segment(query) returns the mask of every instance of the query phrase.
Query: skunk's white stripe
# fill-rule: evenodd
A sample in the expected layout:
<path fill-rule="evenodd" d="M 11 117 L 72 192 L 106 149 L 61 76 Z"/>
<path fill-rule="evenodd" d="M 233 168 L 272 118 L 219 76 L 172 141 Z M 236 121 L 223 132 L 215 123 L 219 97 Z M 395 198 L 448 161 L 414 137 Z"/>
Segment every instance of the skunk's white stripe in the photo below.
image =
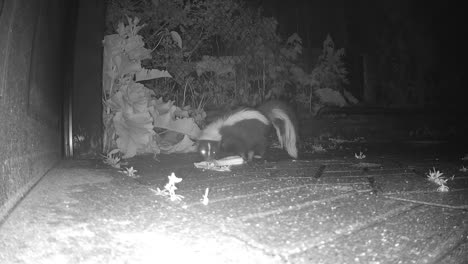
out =
<path fill-rule="evenodd" d="M 268 126 L 270 123 L 266 116 L 264 115 L 260 112 L 256 110 L 250 109 L 243 109 L 231 115 L 227 118 L 225 119 L 224 124 L 226 126 L 230 126 L 235 124 L 240 121 L 252 119 L 256 119 L 261 122 Z"/>
<path fill-rule="evenodd" d="M 284 147 L 283 138 L 281 135 L 281 131 L 279 126 L 278 128 L 276 125 L 273 125 L 275 129 L 279 143 L 280 143 L 280 147 L 282 148 Z"/>
<path fill-rule="evenodd" d="M 296 133 L 295 128 L 286 112 L 285 113 L 282 109 L 276 108 L 275 108 L 271 110 L 273 116 L 276 118 L 283 120 L 285 123 L 285 133 L 282 137 L 279 128 L 275 126 L 275 129 L 281 146 L 282 148 L 285 143 L 285 146 L 286 150 L 291 157 L 296 158 L 297 158 L 298 154 L 296 143 Z"/>
<path fill-rule="evenodd" d="M 230 126 L 234 125 L 239 122 L 245 120 L 255 119 L 265 124 L 266 126 L 270 124 L 269 120 L 260 112 L 256 110 L 252 109 L 243 109 L 223 118 L 220 118 L 208 125 L 201 133 L 198 139 L 201 140 L 221 141 L 221 135 L 219 132 L 222 127 L 226 126 Z"/>

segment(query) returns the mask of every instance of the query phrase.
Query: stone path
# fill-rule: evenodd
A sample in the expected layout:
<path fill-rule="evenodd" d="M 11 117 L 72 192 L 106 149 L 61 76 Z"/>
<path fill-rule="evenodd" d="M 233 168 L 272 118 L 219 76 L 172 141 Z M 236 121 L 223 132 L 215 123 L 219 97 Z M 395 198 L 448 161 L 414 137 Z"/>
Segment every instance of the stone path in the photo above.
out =
<path fill-rule="evenodd" d="M 48 263 L 57 260 L 61 263 L 246 263 L 468 263 L 468 172 L 460 172 L 461 160 L 438 160 L 398 155 L 357 160 L 353 157 L 318 158 L 294 161 L 288 160 L 241 166 L 228 173 L 204 171 L 192 168 L 194 158 L 189 155 L 163 157 L 159 164 L 150 158 L 135 160 L 130 164 L 138 169 L 141 178 L 131 179 L 94 161 L 67 161 L 47 175 L 16 209 L 0 228 L 0 263 Z M 156 195 L 153 190 L 164 187 L 171 171 L 183 179 L 175 193 L 185 196 L 181 203 L 176 203 Z M 426 180 L 426 173 L 434 167 L 453 178 L 448 184 L 451 190 L 445 193 L 437 192 L 437 185 Z M 209 205 L 204 205 L 199 201 L 209 187 Z"/>

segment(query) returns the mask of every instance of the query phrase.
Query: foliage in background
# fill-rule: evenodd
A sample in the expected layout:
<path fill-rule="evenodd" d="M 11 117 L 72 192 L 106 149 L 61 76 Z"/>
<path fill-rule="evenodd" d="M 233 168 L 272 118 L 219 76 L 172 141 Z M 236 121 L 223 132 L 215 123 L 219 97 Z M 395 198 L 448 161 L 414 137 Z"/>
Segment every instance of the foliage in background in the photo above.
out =
<path fill-rule="evenodd" d="M 143 62 L 144 67 L 163 68 L 172 74 L 172 79 L 157 79 L 144 82 L 156 95 L 168 100 L 174 100 L 177 105 L 189 105 L 201 109 L 207 104 L 216 106 L 225 105 L 254 105 L 266 99 L 277 98 L 294 100 L 300 98 L 299 103 L 312 110 L 311 104 L 320 104 L 320 99 L 314 93 L 315 89 L 328 88 L 343 94 L 342 85 L 346 83 L 346 70 L 342 62 L 343 50 L 335 50 L 333 42 L 329 36 L 324 43 L 324 51 L 314 69 L 310 73 L 304 70 L 306 64 L 301 60 L 302 40 L 298 34 L 293 34 L 287 39 L 281 38 L 277 32 L 277 21 L 273 18 L 264 17 L 259 10 L 249 8 L 241 2 L 233 0 L 195 0 L 191 1 L 175 0 L 109 0 L 107 19 L 107 28 L 109 32 L 127 16 L 138 16 L 147 26 L 140 30 L 147 47 L 151 52 L 152 58 Z M 174 32 L 184 40 L 184 45 L 179 45 L 174 39 Z"/>
<path fill-rule="evenodd" d="M 161 98 L 157 99 L 152 91 L 138 81 L 172 78 L 166 70 L 150 69 L 142 67 L 141 62 L 145 59 L 151 59 L 151 51 L 147 49 L 139 32 L 146 25 L 139 25 L 140 21 L 137 17 L 133 19 L 127 18 L 128 25 L 120 22 L 117 29 L 117 34 L 106 35 L 104 38 L 103 89 L 104 153 L 111 153 L 117 148 L 124 158 L 129 158 L 138 154 L 147 153 L 157 154 L 163 151 L 167 153 L 176 152 L 185 152 L 193 150 L 193 143 L 188 137 L 194 138 L 198 135 L 199 129 L 195 122 L 197 118 L 197 111 L 193 111 L 189 108 L 182 109 L 175 107 L 171 101 L 165 103 Z M 180 47 L 182 43 L 180 36 L 174 32 L 170 32 L 173 42 Z M 157 134 L 156 127 L 160 130 L 162 134 Z"/>
<path fill-rule="evenodd" d="M 297 100 L 303 104 L 308 106 L 309 110 L 315 112 L 323 105 L 329 104 L 342 106 L 346 105 L 344 85 L 349 83 L 347 76 L 348 72 L 343 62 L 344 54 L 344 49 L 335 49 L 335 45 L 330 35 L 327 36 L 323 43 L 322 53 L 319 57 L 317 63 L 310 74 L 306 74 L 300 67 L 293 67 L 292 72 L 295 78 L 294 79 L 299 81 L 297 93 Z"/>

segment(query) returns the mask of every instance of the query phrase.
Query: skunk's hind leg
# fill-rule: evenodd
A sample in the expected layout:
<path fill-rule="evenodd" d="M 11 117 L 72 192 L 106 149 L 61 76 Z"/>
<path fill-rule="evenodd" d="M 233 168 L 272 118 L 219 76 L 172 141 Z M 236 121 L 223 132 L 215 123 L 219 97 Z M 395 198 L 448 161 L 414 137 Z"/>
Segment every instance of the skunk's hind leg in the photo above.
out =
<path fill-rule="evenodd" d="M 263 138 L 257 138 L 255 144 L 249 144 L 244 146 L 245 148 L 240 152 L 243 159 L 248 162 L 252 162 L 253 158 L 259 159 L 263 159 L 266 150 L 266 146 L 267 142 L 266 143 L 266 138 L 262 137 Z"/>
<path fill-rule="evenodd" d="M 267 144 L 266 138 L 262 138 L 262 139 L 258 141 L 254 148 L 254 153 L 253 157 L 257 159 L 264 159 L 265 154 L 266 150 Z"/>
<path fill-rule="evenodd" d="M 247 161 L 250 162 L 252 161 L 255 153 L 253 150 L 249 150 L 247 153 Z"/>

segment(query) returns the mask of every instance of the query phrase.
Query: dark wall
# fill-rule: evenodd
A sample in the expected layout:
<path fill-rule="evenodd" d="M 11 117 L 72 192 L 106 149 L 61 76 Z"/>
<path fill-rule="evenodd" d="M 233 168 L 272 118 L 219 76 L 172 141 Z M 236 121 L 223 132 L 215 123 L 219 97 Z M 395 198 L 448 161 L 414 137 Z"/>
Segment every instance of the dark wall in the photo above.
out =
<path fill-rule="evenodd" d="M 0 5 L 0 136 L 0 221 L 14 205 L 61 157 L 62 147 L 62 101 L 65 77 L 68 67 L 64 63 L 66 59 L 67 46 L 63 45 L 64 41 L 70 34 L 70 24 L 72 16 L 72 5 L 75 1 L 49 0 L 1 0 Z"/>
<path fill-rule="evenodd" d="M 73 79 L 73 135 L 75 139 L 81 136 L 83 141 L 74 141 L 74 157 L 93 157 L 101 153 L 102 147 L 102 76 L 102 60 L 103 52 L 102 41 L 104 37 L 105 21 L 105 7 L 104 0 L 80 0 L 77 23 L 75 47 L 75 55 Z"/>

